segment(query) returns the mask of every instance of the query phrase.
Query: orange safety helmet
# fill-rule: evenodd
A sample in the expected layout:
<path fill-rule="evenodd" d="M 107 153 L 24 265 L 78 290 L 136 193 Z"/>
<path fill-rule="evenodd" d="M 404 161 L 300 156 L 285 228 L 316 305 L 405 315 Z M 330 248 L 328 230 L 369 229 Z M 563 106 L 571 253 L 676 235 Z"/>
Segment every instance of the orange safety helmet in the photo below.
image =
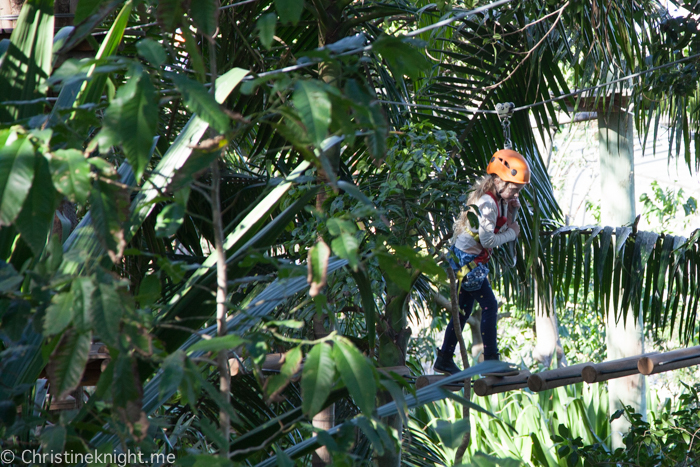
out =
<path fill-rule="evenodd" d="M 522 155 L 515 151 L 510 149 L 503 149 L 494 153 L 487 167 L 487 174 L 497 174 L 502 180 L 518 184 L 529 184 L 531 176 L 531 171 L 528 163 Z"/>

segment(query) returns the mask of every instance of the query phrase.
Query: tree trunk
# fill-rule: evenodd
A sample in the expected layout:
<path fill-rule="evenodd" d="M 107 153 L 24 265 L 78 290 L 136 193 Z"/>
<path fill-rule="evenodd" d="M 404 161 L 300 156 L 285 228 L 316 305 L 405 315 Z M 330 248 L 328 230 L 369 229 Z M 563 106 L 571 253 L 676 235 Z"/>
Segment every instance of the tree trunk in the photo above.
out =
<path fill-rule="evenodd" d="M 380 367 L 404 366 L 406 362 L 407 347 L 412 331 L 407 325 L 407 309 L 409 293 L 399 288 L 385 273 L 387 295 L 385 311 L 378 324 L 380 330 L 378 359 Z M 387 446 L 383 455 L 375 456 L 375 464 L 379 467 L 401 467 L 401 449 L 395 451 L 391 446 Z M 399 444 L 401 444 L 403 431 L 403 425 L 400 416 L 392 416 L 383 420 L 397 436 Z M 378 396 L 378 404 L 385 404 L 393 400 L 389 392 L 380 392 Z M 412 286 L 420 275 L 420 271 L 411 271 Z"/>
<path fill-rule="evenodd" d="M 326 431 L 333 428 L 335 419 L 335 403 L 322 410 L 315 415 L 312 420 L 312 426 Z M 330 465 L 332 460 L 330 453 L 326 446 L 321 446 L 312 454 L 312 467 L 320 467 Z M 328 336 L 329 332 L 324 325 L 325 317 L 315 314 L 313 318 L 313 330 L 315 339 L 321 339 Z"/>
<path fill-rule="evenodd" d="M 598 112 L 600 164 L 602 199 L 608 201 L 601 204 L 601 220 L 604 225 L 619 226 L 632 223 L 635 218 L 634 161 L 634 124 L 632 115 L 625 112 L 612 111 Z M 641 319 L 637 320 L 629 312 L 628 319 L 615 322 L 615 311 L 611 302 L 606 327 L 608 359 L 617 359 L 642 354 L 644 350 L 643 341 L 643 323 Z M 641 374 L 608 381 L 609 409 L 611 414 L 626 405 L 630 405 L 646 419 L 645 378 Z M 611 423 L 612 437 L 612 448 L 623 447 L 622 438 L 631 426 L 625 417 L 621 417 Z"/>
<path fill-rule="evenodd" d="M 567 363 L 559 335 L 558 326 L 558 322 L 554 300 L 549 293 L 549 313 L 544 303 L 537 299 L 535 301 L 535 317 L 536 345 L 533 351 L 533 358 L 547 368 L 551 366 L 553 358 L 556 352 L 557 358 L 557 368 L 566 367 Z"/>

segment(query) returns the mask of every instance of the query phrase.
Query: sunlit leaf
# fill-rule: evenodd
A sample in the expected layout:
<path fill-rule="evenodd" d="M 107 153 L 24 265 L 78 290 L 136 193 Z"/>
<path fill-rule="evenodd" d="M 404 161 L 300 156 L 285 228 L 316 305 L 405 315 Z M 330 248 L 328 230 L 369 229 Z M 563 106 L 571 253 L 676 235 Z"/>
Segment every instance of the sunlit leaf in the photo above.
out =
<path fill-rule="evenodd" d="M 302 402 L 303 411 L 308 415 L 312 416 L 319 412 L 323 406 L 331 391 L 334 382 L 335 374 L 335 367 L 332 356 L 332 350 L 328 344 L 322 342 L 315 345 L 308 354 L 304 364 L 301 383 L 303 401 Z"/>

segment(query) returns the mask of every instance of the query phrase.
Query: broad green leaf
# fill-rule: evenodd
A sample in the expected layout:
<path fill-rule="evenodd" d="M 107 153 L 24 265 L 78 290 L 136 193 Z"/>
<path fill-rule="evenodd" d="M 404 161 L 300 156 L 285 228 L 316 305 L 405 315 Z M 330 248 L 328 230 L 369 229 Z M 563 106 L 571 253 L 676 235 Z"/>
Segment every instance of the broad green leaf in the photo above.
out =
<path fill-rule="evenodd" d="M 226 336 L 219 336 L 209 339 L 200 341 L 188 348 L 188 353 L 197 351 L 210 352 L 217 352 L 223 350 L 228 350 L 233 349 L 249 341 L 239 336 L 231 334 Z"/>
<path fill-rule="evenodd" d="M 385 252 L 377 252 L 377 258 L 381 269 L 384 273 L 385 277 L 390 280 L 406 292 L 410 292 L 413 285 L 410 272 L 403 266 L 398 263 L 396 257 L 393 256 Z"/>
<path fill-rule="evenodd" d="M 334 253 L 339 257 L 347 260 L 353 271 L 357 271 L 359 264 L 359 257 L 358 253 L 359 243 L 354 235 L 344 232 L 331 241 L 331 247 Z"/>
<path fill-rule="evenodd" d="M 91 278 L 87 277 L 76 277 L 71 284 L 71 293 L 73 297 L 73 321 L 75 326 L 79 331 L 83 332 L 91 330 L 93 323 L 93 313 L 95 304 L 93 302 L 96 286 Z"/>
<path fill-rule="evenodd" d="M 366 416 L 371 417 L 373 411 L 375 407 L 376 391 L 377 390 L 372 367 L 370 363 L 361 352 L 348 341 L 341 339 L 336 341 L 333 350 L 333 357 L 342 379 L 356 403 L 361 410 Z"/>
<path fill-rule="evenodd" d="M 151 274 L 144 277 L 139 286 L 138 295 L 136 295 L 135 299 L 141 307 L 146 307 L 150 306 L 160 298 L 161 292 L 161 281 L 158 274 Z"/>
<path fill-rule="evenodd" d="M 59 200 L 51 179 L 48 161 L 42 156 L 37 155 L 35 159 L 34 178 L 31 188 L 25 200 L 20 213 L 16 220 L 15 225 L 24 240 L 30 247 L 33 253 L 38 257 L 44 249 L 53 226 L 55 211 Z"/>
<path fill-rule="evenodd" d="M 217 27 L 218 10 L 219 6 L 219 0 L 200 0 L 190 6 L 190 14 L 200 34 L 202 34 L 208 38 L 212 37 L 216 31 Z"/>
<path fill-rule="evenodd" d="M 315 245 L 309 250 L 307 263 L 308 269 L 307 281 L 310 285 L 309 294 L 312 297 L 316 297 L 320 292 L 322 288 L 326 285 L 327 277 L 327 270 L 328 260 L 330 256 L 330 249 L 322 239 L 319 239 Z"/>
<path fill-rule="evenodd" d="M 257 29 L 259 33 L 260 42 L 266 50 L 270 50 L 272 45 L 275 32 L 276 24 L 276 15 L 273 13 L 268 13 L 260 17 L 257 22 Z"/>
<path fill-rule="evenodd" d="M 317 82 L 301 80 L 296 83 L 295 90 L 293 94 L 293 102 L 298 112 L 311 140 L 317 148 L 321 148 L 324 140 L 326 139 L 331 119 L 331 103 L 325 90 Z"/>
<path fill-rule="evenodd" d="M 160 397 L 171 394 L 179 387 L 184 376 L 184 353 L 180 351 L 176 351 L 168 356 L 164 361 L 161 367 L 162 371 L 162 376 L 159 385 L 159 393 Z"/>
<path fill-rule="evenodd" d="M 78 24 L 92 15 L 97 12 L 99 8 L 107 0 L 79 0 L 77 6 L 75 13 L 74 20 L 74 24 Z"/>
<path fill-rule="evenodd" d="M 62 453 L 64 450 L 67 435 L 65 427 L 60 425 L 55 425 L 44 428 L 41 432 L 40 439 L 42 452 L 55 454 Z"/>
<path fill-rule="evenodd" d="M 182 23 L 186 13 L 184 2 L 183 0 L 160 0 L 157 4 L 156 13 L 157 19 L 160 26 L 163 30 L 163 32 L 172 32 Z"/>
<path fill-rule="evenodd" d="M 445 420 L 438 420 L 436 425 L 435 430 L 445 446 L 446 446 L 452 449 L 457 448 L 460 444 L 464 435 L 469 429 L 470 424 L 469 419 L 461 419 L 453 423 Z"/>
<path fill-rule="evenodd" d="M 54 23 L 53 0 L 26 0 L 23 4 L 16 26 L 12 33 L 8 47 L 0 64 L 0 101 L 10 100 L 17 101 L 28 101 L 44 97 L 42 85 L 51 73 L 52 49 L 54 30 Z M 39 102 L 32 105 L 6 106 L 0 104 L 0 122 L 8 122 L 18 119 L 26 118 L 42 113 L 43 103 Z M 3 12 L 9 11 L 6 7 Z"/>
<path fill-rule="evenodd" d="M 12 224 L 18 216 L 31 187 L 34 178 L 35 158 L 34 146 L 28 138 L 21 137 L 0 149 L 0 227 Z"/>
<path fill-rule="evenodd" d="M 121 408 L 127 408 L 129 404 L 136 402 L 140 407 L 140 401 L 142 394 L 141 382 L 138 375 L 138 370 L 135 359 L 130 356 L 127 352 L 120 352 L 118 356 L 114 367 L 113 388 L 113 393 L 114 405 Z"/>
<path fill-rule="evenodd" d="M 298 372 L 302 359 L 301 347 L 296 347 L 285 353 L 285 360 L 280 370 L 280 373 L 269 378 L 266 385 L 265 390 L 268 397 L 272 397 L 276 395 L 280 392 L 291 382 L 291 378 Z"/>
<path fill-rule="evenodd" d="M 315 345 L 308 354 L 303 367 L 301 383 L 303 401 L 302 406 L 304 413 L 311 417 L 320 411 L 332 389 L 335 376 L 335 367 L 332 356 L 332 348 L 327 344 L 322 342 Z"/>
<path fill-rule="evenodd" d="M 383 35 L 371 45 L 373 50 L 379 53 L 387 61 L 394 72 L 395 76 L 399 79 L 406 75 L 413 79 L 417 79 L 420 75 L 420 72 L 429 69 L 430 63 L 424 54 L 417 48 L 405 40 L 391 36 Z"/>
<path fill-rule="evenodd" d="M 113 283 L 105 283 L 99 282 L 94 290 L 92 300 L 93 309 L 92 316 L 96 331 L 101 339 L 106 343 L 113 346 L 118 345 L 119 331 L 119 325 L 122 317 L 125 311 L 126 302 Z"/>
<path fill-rule="evenodd" d="M 78 333 L 73 330 L 69 330 L 62 337 L 58 345 L 51 356 L 49 363 L 46 370 L 52 390 L 52 394 L 59 399 L 62 399 L 71 393 L 80 383 L 87 362 L 91 344 L 91 333 Z"/>
<path fill-rule="evenodd" d="M 275 8 L 282 24 L 289 22 L 296 26 L 304 9 L 304 0 L 275 0 Z"/>
<path fill-rule="evenodd" d="M 372 420 L 365 417 L 358 417 L 356 423 L 363 433 L 371 443 L 374 450 L 378 455 L 382 455 L 385 450 L 384 445 L 374 425 Z"/>
<path fill-rule="evenodd" d="M 14 267 L 13 267 L 11 263 L 6 263 L 1 265 L 0 266 L 0 294 L 4 294 L 8 292 L 13 291 L 23 282 L 24 278 L 22 275 L 18 274 Z"/>
<path fill-rule="evenodd" d="M 391 246 L 396 251 L 396 255 L 401 258 L 408 261 L 413 267 L 431 275 L 436 275 L 440 281 L 447 281 L 447 276 L 445 270 L 439 266 L 432 257 L 419 255 L 415 250 L 407 246 Z"/>
<path fill-rule="evenodd" d="M 121 257 L 126 244 L 124 236 L 123 223 L 127 215 L 129 195 L 126 189 L 103 182 L 98 180 L 93 187 L 90 197 L 91 210 L 94 232 L 113 262 L 117 262 Z"/>
<path fill-rule="evenodd" d="M 328 230 L 331 235 L 336 236 L 340 235 L 342 232 L 353 233 L 357 231 L 356 225 L 351 221 L 339 218 L 330 218 L 326 223 Z"/>
<path fill-rule="evenodd" d="M 182 74 L 171 74 L 170 76 L 182 95 L 184 102 L 188 109 L 210 125 L 213 129 L 220 133 L 226 133 L 229 128 L 229 118 L 221 109 L 214 97 L 201 83 L 191 80 Z"/>
<path fill-rule="evenodd" d="M 184 367 L 185 371 L 180 384 L 180 391 L 182 398 L 184 404 L 189 404 L 192 408 L 195 405 L 201 389 L 199 370 L 195 364 L 188 358 L 186 358 Z"/>
<path fill-rule="evenodd" d="M 112 101 L 105 113 L 102 130 L 98 136 L 101 151 L 106 154 L 113 145 L 121 144 L 125 154 L 134 171 L 137 182 L 141 179 L 150 158 L 153 139 L 157 132 L 158 118 L 158 103 L 155 88 L 151 82 L 149 75 L 138 65 L 133 65 L 129 72 L 125 83 L 117 92 L 116 98 Z"/>
<path fill-rule="evenodd" d="M 59 192 L 67 197 L 71 202 L 83 204 L 86 202 L 90 189 L 90 166 L 82 152 L 74 149 L 68 149 L 66 150 L 58 150 L 52 153 L 50 161 L 51 177 L 56 188 Z"/>
<path fill-rule="evenodd" d="M 155 228 L 156 236 L 159 237 L 169 237 L 175 234 L 182 225 L 184 220 L 185 211 L 185 207 L 179 204 L 173 203 L 165 206 L 161 212 L 157 215 Z"/>
<path fill-rule="evenodd" d="M 47 309 L 44 321 L 44 335 L 49 336 L 57 334 L 63 331 L 73 320 L 73 304 L 74 298 L 72 292 L 63 292 L 52 297 L 51 303 Z"/>
<path fill-rule="evenodd" d="M 136 47 L 139 55 L 154 66 L 159 67 L 164 64 L 167 58 L 165 51 L 161 45 L 153 39 L 146 38 L 136 42 Z"/>

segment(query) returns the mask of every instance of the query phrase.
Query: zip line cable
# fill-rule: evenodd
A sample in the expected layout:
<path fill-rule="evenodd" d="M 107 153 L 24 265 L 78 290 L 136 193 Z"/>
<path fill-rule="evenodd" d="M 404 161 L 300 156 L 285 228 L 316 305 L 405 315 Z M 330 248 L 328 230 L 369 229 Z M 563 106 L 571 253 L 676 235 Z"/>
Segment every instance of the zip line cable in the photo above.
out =
<path fill-rule="evenodd" d="M 638 72 L 601 84 L 578 90 L 542 101 L 514 108 L 513 112 L 524 110 L 571 97 L 601 88 L 609 86 L 626 80 L 635 78 L 651 72 L 681 63 L 696 58 L 700 58 L 700 53 L 694 55 L 682 58 L 666 64 L 660 65 Z M 497 110 L 488 110 L 466 107 L 454 107 L 434 105 L 418 104 L 384 100 L 379 100 L 379 102 L 388 104 L 399 105 L 409 107 L 451 111 L 463 113 L 476 114 L 497 114 Z"/>

